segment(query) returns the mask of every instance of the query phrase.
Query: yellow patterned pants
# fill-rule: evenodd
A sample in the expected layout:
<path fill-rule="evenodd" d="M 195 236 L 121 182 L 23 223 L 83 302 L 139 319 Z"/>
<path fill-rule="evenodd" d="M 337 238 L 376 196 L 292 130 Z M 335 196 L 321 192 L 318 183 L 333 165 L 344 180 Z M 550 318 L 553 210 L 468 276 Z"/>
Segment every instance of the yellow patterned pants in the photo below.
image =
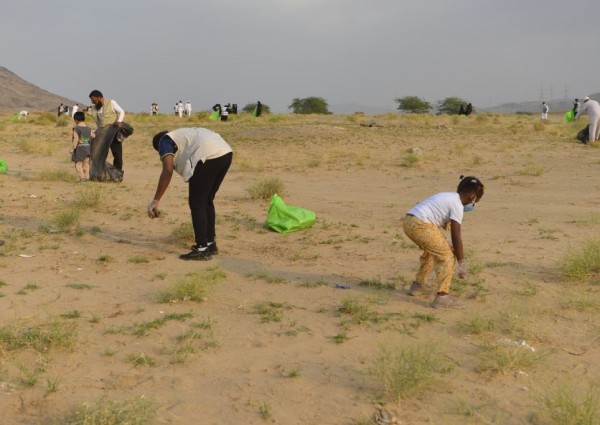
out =
<path fill-rule="evenodd" d="M 427 278 L 434 266 L 438 282 L 438 292 L 449 292 L 449 288 L 452 280 L 455 264 L 455 257 L 451 246 L 439 227 L 433 224 L 425 222 L 416 217 L 407 215 L 403 221 L 403 228 L 405 233 L 423 252 L 420 258 L 420 267 L 416 277 L 416 282 L 425 286 Z"/>

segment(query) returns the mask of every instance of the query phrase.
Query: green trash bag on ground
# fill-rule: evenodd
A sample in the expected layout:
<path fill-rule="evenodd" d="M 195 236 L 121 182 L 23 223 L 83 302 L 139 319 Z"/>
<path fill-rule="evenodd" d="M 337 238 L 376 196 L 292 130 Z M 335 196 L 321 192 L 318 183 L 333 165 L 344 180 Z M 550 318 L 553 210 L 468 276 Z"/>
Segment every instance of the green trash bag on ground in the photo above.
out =
<path fill-rule="evenodd" d="M 281 198 L 276 194 L 271 196 L 270 205 L 267 215 L 266 222 L 267 226 L 280 233 L 286 233 L 303 229 L 310 227 L 316 222 L 316 216 L 315 212 L 299 207 L 291 206 L 287 206 Z"/>
<path fill-rule="evenodd" d="M 574 112 L 571 110 L 570 110 L 565 113 L 564 118 L 566 122 L 570 122 L 574 121 Z"/>
<path fill-rule="evenodd" d="M 0 158 L 0 174 L 4 174 L 7 173 L 8 169 L 8 165 L 6 161 Z"/>
<path fill-rule="evenodd" d="M 209 116 L 209 119 L 215 121 L 220 119 L 220 114 L 219 110 L 215 110 L 217 111 L 213 111 Z"/>

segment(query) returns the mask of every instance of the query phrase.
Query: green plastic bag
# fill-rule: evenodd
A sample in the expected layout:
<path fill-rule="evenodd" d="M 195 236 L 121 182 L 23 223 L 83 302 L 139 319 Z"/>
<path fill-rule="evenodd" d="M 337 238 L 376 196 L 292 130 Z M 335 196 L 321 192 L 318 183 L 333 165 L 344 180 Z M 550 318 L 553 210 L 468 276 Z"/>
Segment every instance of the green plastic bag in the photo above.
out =
<path fill-rule="evenodd" d="M 219 110 L 215 110 L 217 111 L 213 111 L 209 116 L 209 119 L 215 121 L 219 119 L 220 117 L 220 115 Z"/>
<path fill-rule="evenodd" d="M 8 165 L 6 161 L 0 158 L 0 174 L 4 174 L 7 173 L 8 169 Z"/>
<path fill-rule="evenodd" d="M 281 198 L 277 194 L 273 194 L 270 200 L 270 206 L 267 215 L 266 222 L 267 226 L 280 233 L 287 233 L 311 227 L 316 221 L 316 214 L 312 211 L 299 207 L 291 206 L 287 206 Z"/>
<path fill-rule="evenodd" d="M 574 112 L 571 110 L 570 110 L 566 112 L 564 116 L 566 122 L 570 122 L 574 121 Z"/>

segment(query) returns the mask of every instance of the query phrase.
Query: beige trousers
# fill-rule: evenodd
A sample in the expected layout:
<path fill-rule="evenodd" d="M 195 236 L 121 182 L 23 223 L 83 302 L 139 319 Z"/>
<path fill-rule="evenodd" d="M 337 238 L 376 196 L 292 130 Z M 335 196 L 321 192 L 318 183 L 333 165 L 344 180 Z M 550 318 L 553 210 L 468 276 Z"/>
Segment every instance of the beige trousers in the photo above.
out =
<path fill-rule="evenodd" d="M 424 285 L 432 269 L 435 268 L 438 284 L 438 292 L 444 292 L 448 293 L 452 279 L 455 266 L 455 257 L 451 246 L 439 227 L 433 224 L 425 222 L 414 216 L 406 216 L 404 220 L 403 227 L 405 233 L 423 252 L 420 258 L 420 267 L 416 275 L 416 280 L 419 284 Z"/>

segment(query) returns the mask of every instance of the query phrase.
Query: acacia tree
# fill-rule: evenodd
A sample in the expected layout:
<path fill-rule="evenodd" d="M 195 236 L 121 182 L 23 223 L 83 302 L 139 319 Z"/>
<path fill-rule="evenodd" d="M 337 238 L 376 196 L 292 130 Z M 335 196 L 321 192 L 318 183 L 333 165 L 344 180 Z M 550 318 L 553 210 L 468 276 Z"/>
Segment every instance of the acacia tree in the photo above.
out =
<path fill-rule="evenodd" d="M 308 97 L 303 99 L 297 98 L 293 99 L 292 104 L 287 108 L 292 110 L 292 112 L 296 114 L 330 114 L 328 108 L 328 104 L 326 100 L 320 97 Z"/>
<path fill-rule="evenodd" d="M 441 114 L 458 115 L 461 106 L 466 107 L 468 102 L 460 98 L 456 97 L 448 97 L 438 103 L 438 112 Z"/>
<path fill-rule="evenodd" d="M 416 96 L 405 96 L 400 98 L 396 98 L 395 101 L 398 105 L 397 109 L 402 111 L 406 113 L 428 113 L 432 107 L 430 103 L 423 99 Z"/>

